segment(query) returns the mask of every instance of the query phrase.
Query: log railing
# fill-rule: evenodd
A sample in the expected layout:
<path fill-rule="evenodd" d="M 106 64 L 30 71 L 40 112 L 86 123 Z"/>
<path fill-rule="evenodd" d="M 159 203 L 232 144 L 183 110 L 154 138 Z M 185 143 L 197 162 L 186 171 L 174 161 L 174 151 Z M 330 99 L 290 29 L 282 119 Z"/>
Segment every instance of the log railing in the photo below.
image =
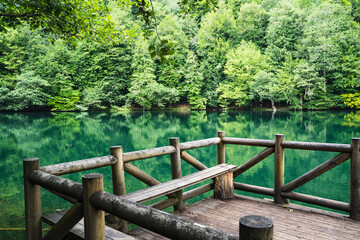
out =
<path fill-rule="evenodd" d="M 234 182 L 235 189 L 274 197 L 274 202 L 279 204 L 286 203 L 290 199 L 342 211 L 349 212 L 351 219 L 360 220 L 360 207 L 359 203 L 360 191 L 360 139 L 356 138 L 352 139 L 351 144 L 340 144 L 320 143 L 306 142 L 284 141 L 284 135 L 275 135 L 275 140 L 262 140 L 254 139 L 232 138 L 224 137 L 221 141 L 227 144 L 232 144 L 254 146 L 267 147 L 267 148 L 240 166 L 234 173 L 235 178 L 257 164 L 269 156 L 273 153 L 275 154 L 274 159 L 275 174 L 274 181 L 274 188 L 269 188 Z M 350 203 L 342 202 L 294 192 L 294 190 L 349 159 L 351 159 L 351 169 L 350 174 L 351 178 L 350 199 Z M 286 148 L 297 149 L 322 151 L 335 152 L 340 152 L 338 155 L 321 164 L 308 172 L 284 185 L 284 152 Z"/>
<path fill-rule="evenodd" d="M 101 205 L 109 201 L 115 202 L 116 196 L 126 195 L 124 171 L 150 186 L 160 184 L 160 182 L 132 164 L 133 161 L 166 155 L 170 155 L 172 180 L 182 176 L 180 159 L 182 159 L 198 170 L 203 170 L 208 167 L 185 151 L 217 144 L 217 164 L 225 163 L 225 146 L 233 144 L 238 145 L 265 147 L 265 149 L 258 154 L 239 166 L 233 173 L 234 178 L 245 172 L 274 153 L 274 188 L 269 188 L 234 182 L 235 189 L 274 197 L 274 202 L 280 204 L 286 203 L 290 199 L 343 211 L 349 212 L 352 219 L 360 220 L 360 138 L 353 138 L 350 144 L 339 144 L 285 141 L 284 135 L 275 135 L 275 140 L 264 140 L 226 137 L 224 132 L 218 132 L 217 137 L 202 140 L 180 143 L 178 138 L 170 138 L 168 146 L 123 153 L 121 146 L 110 147 L 110 156 L 100 157 L 40 167 L 39 158 L 24 159 L 24 179 L 25 195 L 26 229 L 27 239 L 41 239 L 41 209 L 40 186 L 75 204 L 71 212 L 75 212 L 79 217 L 78 204 L 88 204 L 84 209 L 90 209 L 88 214 L 94 214 L 99 218 L 103 217 L 96 212 L 100 210 L 104 210 L 122 219 L 122 231 L 127 232 L 127 225 L 126 220 L 135 222 L 116 210 Z M 351 158 L 351 167 L 350 174 L 351 178 L 350 203 L 341 202 L 294 192 L 292 191 Z M 340 153 L 336 156 L 288 183 L 284 183 L 284 152 L 287 148 L 334 152 Z M 102 195 L 107 193 L 98 194 L 100 189 L 91 189 L 84 191 L 84 179 L 82 184 L 58 176 L 78 172 L 111 165 L 113 184 L 113 195 Z M 168 199 L 157 202 L 149 206 L 161 210 L 173 206 L 175 210 L 182 208 L 182 202 L 214 189 L 214 184 L 210 183 L 185 192 L 181 190 L 167 195 Z M 129 209 L 133 209 L 134 205 L 129 204 L 125 201 L 116 200 L 119 205 L 128 205 Z M 101 181 L 96 185 L 102 185 Z M 91 199 L 85 201 L 84 198 Z"/>

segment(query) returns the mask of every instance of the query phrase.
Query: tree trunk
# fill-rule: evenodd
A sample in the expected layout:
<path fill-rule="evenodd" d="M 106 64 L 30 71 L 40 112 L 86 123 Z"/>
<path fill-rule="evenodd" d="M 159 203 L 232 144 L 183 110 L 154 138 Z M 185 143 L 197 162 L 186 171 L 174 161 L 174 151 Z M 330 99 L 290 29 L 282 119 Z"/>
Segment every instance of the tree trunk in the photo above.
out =
<path fill-rule="evenodd" d="M 277 110 L 276 106 L 275 108 L 274 100 L 272 99 L 270 99 L 272 106 L 273 112 L 276 112 Z"/>

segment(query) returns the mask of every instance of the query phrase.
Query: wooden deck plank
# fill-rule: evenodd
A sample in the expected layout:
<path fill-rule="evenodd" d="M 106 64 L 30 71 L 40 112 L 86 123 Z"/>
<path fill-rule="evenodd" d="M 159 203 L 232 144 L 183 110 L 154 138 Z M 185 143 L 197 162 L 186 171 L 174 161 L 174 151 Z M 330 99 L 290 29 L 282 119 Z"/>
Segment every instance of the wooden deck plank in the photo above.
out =
<path fill-rule="evenodd" d="M 173 213 L 177 215 L 201 224 L 234 234 L 239 234 L 239 220 L 242 216 L 251 215 L 262 215 L 271 219 L 274 221 L 274 239 L 277 240 L 330 240 L 360 240 L 360 221 L 355 221 L 341 214 L 329 212 L 312 208 L 291 204 L 284 206 L 271 203 L 267 200 L 263 200 L 236 195 L 233 200 L 223 201 L 211 198 L 208 198 L 192 205 L 186 207 L 185 211 Z M 142 239 L 162 240 L 167 239 L 160 236 L 155 238 L 151 237 L 151 232 L 147 231 L 147 237 Z M 141 228 L 137 233 L 137 237 L 142 237 Z"/>
<path fill-rule="evenodd" d="M 258 205 L 258 207 L 254 207 L 254 205 L 244 203 L 242 207 L 237 207 L 234 203 L 236 202 L 232 202 L 221 208 L 222 213 L 227 211 L 225 210 L 233 211 L 233 209 L 242 209 L 242 211 L 246 211 L 246 208 L 252 208 L 252 214 L 263 215 L 267 217 L 272 219 L 276 219 L 282 222 L 281 227 L 286 227 L 286 229 L 291 229 L 292 226 L 296 226 L 300 233 L 304 227 L 303 222 L 311 221 L 313 224 L 307 226 L 304 230 L 306 234 L 309 230 L 313 231 L 317 231 L 319 236 L 323 236 L 323 239 L 333 239 L 333 237 L 327 237 L 332 228 L 336 228 L 338 226 L 338 222 L 335 222 L 333 218 L 326 216 L 327 217 L 316 216 L 314 219 L 313 214 L 306 212 L 302 211 L 302 214 L 297 214 L 296 209 L 286 208 L 279 207 L 274 205 L 264 206 Z M 353 236 L 354 240 L 358 236 L 349 233 L 349 228 L 347 224 L 345 229 L 339 228 L 335 231 L 333 231 L 332 236 L 336 236 L 340 237 L 345 234 L 351 236 Z M 203 211 L 208 211 L 212 214 L 216 214 L 215 206 L 210 203 L 206 206 L 201 207 Z M 293 222 L 290 226 L 286 222 Z M 274 208 L 272 209 L 263 209 L 267 207 L 268 208 Z M 354 227 L 352 230 L 356 230 Z M 328 223 L 332 222 L 332 224 Z"/>
<path fill-rule="evenodd" d="M 238 166 L 225 164 L 221 164 L 214 167 L 203 170 L 186 176 L 153 186 L 134 192 L 125 195 L 121 197 L 127 200 L 137 202 L 143 202 L 151 200 L 161 196 L 175 192 L 182 189 L 196 184 L 206 180 L 211 179 L 228 172 L 234 170 Z"/>
<path fill-rule="evenodd" d="M 106 235 L 105 239 L 108 240 L 135 240 L 135 238 L 107 226 L 105 226 L 105 235 Z M 82 219 L 69 232 L 71 236 L 68 237 L 71 239 L 85 239 L 84 228 L 84 223 L 83 219 Z M 68 210 L 64 210 L 59 212 L 49 214 L 42 217 L 43 221 L 48 224 L 52 226 L 56 224 L 62 217 L 66 212 Z"/>

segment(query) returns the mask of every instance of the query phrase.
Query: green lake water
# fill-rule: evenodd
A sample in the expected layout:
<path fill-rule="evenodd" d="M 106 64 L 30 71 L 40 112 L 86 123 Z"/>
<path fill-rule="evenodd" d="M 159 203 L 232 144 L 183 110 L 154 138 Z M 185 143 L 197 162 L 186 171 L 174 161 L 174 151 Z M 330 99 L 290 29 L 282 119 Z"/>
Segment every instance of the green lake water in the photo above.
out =
<path fill-rule="evenodd" d="M 122 145 L 125 152 L 169 145 L 169 137 L 179 137 L 182 142 L 214 137 L 217 131 L 225 131 L 227 136 L 231 137 L 273 139 L 275 134 L 285 134 L 285 139 L 291 141 L 300 141 L 338 143 L 350 143 L 352 137 L 360 137 L 360 112 L 278 112 L 274 115 L 270 112 L 255 112 L 251 111 L 222 113 L 216 112 L 148 112 L 125 115 L 106 113 L 0 113 L 0 239 L 24 239 L 24 213 L 22 167 L 22 158 L 39 157 L 41 166 L 107 155 L 109 155 L 109 146 Z M 350 165 L 347 161 L 296 190 L 298 192 L 348 202 L 350 185 Z M 321 152 L 285 149 L 285 182 L 289 182 L 337 154 Z M 238 177 L 236 181 L 267 187 L 273 187 L 273 155 Z M 157 158 L 143 160 L 133 163 L 138 167 L 162 182 L 171 179 L 169 155 Z M 226 145 L 226 162 L 239 165 L 264 149 L 260 147 Z M 42 207 L 44 214 L 69 207 L 68 203 L 42 189 Z M 208 166 L 216 166 L 216 145 L 204 148 L 187 151 Z M 126 190 L 129 192 L 144 188 L 146 185 L 126 174 Z M 111 171 L 108 167 L 90 171 L 103 173 L 105 190 L 111 192 Z M 197 171 L 183 161 L 182 166 L 183 175 Z M 81 176 L 85 173 L 76 173 L 65 176 L 81 183 Z M 264 196 L 246 193 L 248 195 L 262 198 Z M 18 230 L 6 230 L 10 228 L 18 228 Z"/>

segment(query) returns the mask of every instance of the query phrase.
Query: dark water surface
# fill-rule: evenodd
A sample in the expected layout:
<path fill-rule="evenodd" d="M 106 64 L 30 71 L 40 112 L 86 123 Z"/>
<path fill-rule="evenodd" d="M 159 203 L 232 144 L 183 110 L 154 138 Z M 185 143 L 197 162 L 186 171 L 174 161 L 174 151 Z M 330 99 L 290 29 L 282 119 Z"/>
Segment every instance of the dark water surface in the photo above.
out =
<path fill-rule="evenodd" d="M 278 112 L 274 115 L 270 112 L 231 112 L 227 113 L 209 112 L 148 112 L 125 115 L 106 113 L 28 113 L 0 114 L 0 239 L 24 239 L 24 213 L 22 167 L 22 159 L 30 157 L 39 157 L 41 166 L 100 156 L 109 155 L 109 146 L 122 145 L 125 152 L 168 145 L 170 137 L 179 137 L 181 142 L 215 137 L 217 131 L 226 131 L 226 136 L 233 137 L 268 139 L 274 139 L 274 135 L 280 133 L 285 134 L 285 139 L 291 141 L 302 141 L 336 143 L 350 143 L 352 137 L 360 137 L 360 112 Z M 345 202 L 349 202 L 350 177 L 349 160 L 296 190 L 298 192 L 324 197 Z M 285 182 L 289 182 L 337 154 L 311 151 L 285 149 Z M 273 188 L 273 155 L 242 175 L 236 180 L 246 183 Z M 153 159 L 143 160 L 133 163 L 137 166 L 160 181 L 171 180 L 169 155 Z M 264 149 L 260 147 L 226 145 L 226 162 L 239 165 Z M 69 207 L 68 203 L 42 189 L 42 207 L 44 214 Z M 216 146 L 187 151 L 208 166 L 216 166 Z M 126 187 L 128 193 L 146 186 L 142 183 L 126 174 Z M 90 171 L 104 174 L 105 190 L 111 192 L 111 171 L 109 167 Z M 183 176 L 197 170 L 182 162 Z M 76 173 L 65 176 L 81 183 L 81 176 L 85 173 Z M 246 194 L 251 196 L 264 197 L 259 195 Z"/>

